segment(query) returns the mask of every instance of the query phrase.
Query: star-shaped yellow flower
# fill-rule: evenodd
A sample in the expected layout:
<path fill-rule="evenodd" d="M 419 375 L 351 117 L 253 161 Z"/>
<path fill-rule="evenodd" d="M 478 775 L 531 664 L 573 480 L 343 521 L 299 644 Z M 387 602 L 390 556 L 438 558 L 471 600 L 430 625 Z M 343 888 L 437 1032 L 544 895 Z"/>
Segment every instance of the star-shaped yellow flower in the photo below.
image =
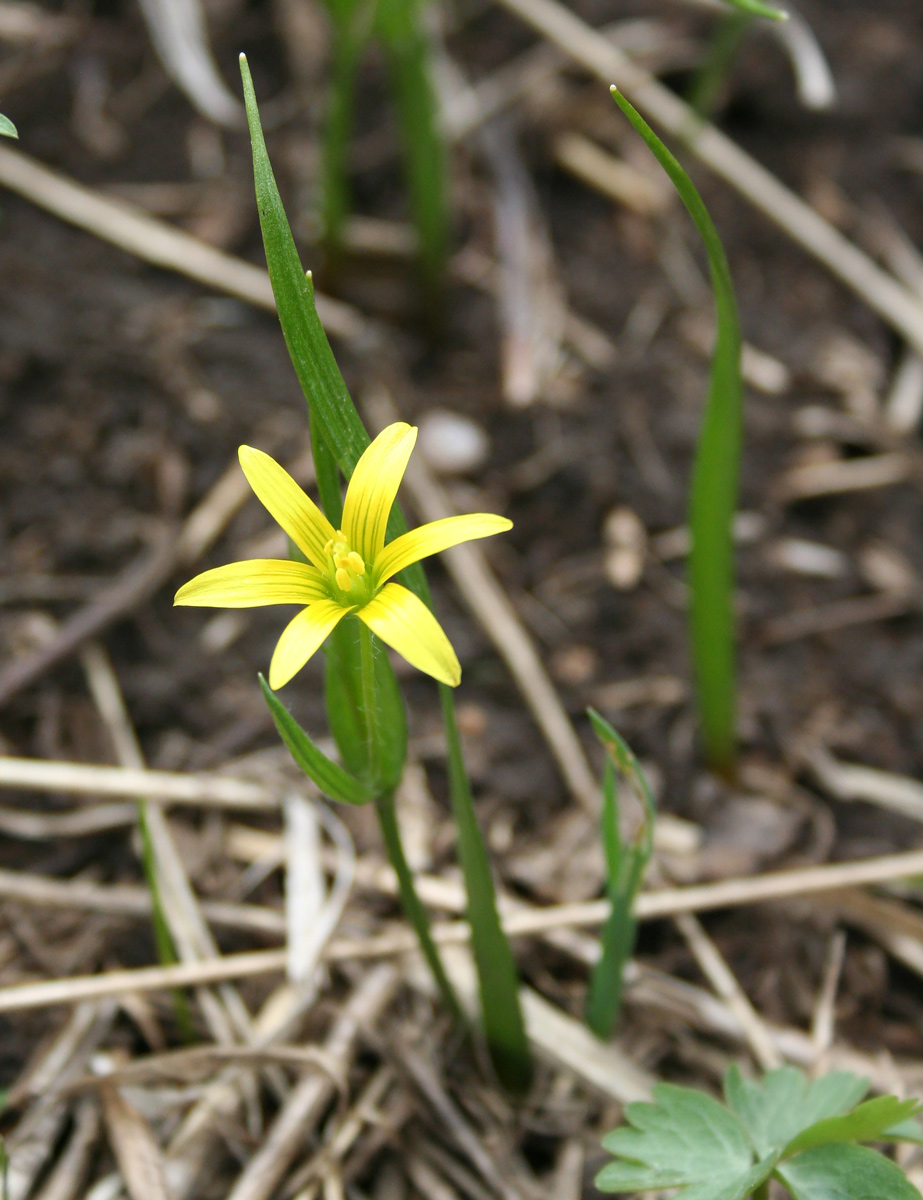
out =
<path fill-rule="evenodd" d="M 261 559 L 229 564 L 200 574 L 176 592 L 175 605 L 235 608 L 294 603 L 306 606 L 286 626 L 273 653 L 268 683 L 274 690 L 286 684 L 305 664 L 343 617 L 352 613 L 411 664 L 449 686 L 457 686 L 462 672 L 454 651 L 433 613 L 411 592 L 390 579 L 407 566 L 457 544 L 505 531 L 513 526 L 505 517 L 481 513 L 444 518 L 410 531 L 384 545 L 388 517 L 416 439 L 417 429 L 401 422 L 388 426 L 363 453 L 347 486 L 341 529 L 337 530 L 285 470 L 268 455 L 245 445 L 239 449 L 240 464 L 256 496 L 311 564 L 285 560 Z"/>

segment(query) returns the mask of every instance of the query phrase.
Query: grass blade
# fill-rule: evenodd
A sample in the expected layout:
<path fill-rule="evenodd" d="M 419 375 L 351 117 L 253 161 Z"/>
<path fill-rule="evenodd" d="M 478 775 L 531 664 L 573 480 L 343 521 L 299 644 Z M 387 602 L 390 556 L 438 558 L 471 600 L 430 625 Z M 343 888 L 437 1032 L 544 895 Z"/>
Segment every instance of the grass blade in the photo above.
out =
<path fill-rule="evenodd" d="M 440 684 L 440 696 L 447 741 L 450 798 L 458 834 L 458 852 L 466 885 L 468 905 L 467 914 L 471 929 L 472 948 L 480 985 L 482 1016 L 485 1036 L 496 1072 L 503 1086 L 516 1095 L 526 1093 L 532 1078 L 532 1066 L 524 1020 L 519 999 L 517 971 L 509 941 L 500 923 L 493 880 L 485 847 L 475 813 L 456 720 L 452 689 Z"/>
<path fill-rule="evenodd" d="M 725 0 L 726 4 L 744 13 L 779 21 L 788 19 L 788 12 L 757 0 Z"/>
<path fill-rule="evenodd" d="M 0 113 L 0 135 L 18 139 L 18 132 L 12 121 L 4 115 Z"/>
<path fill-rule="evenodd" d="M 440 125 L 438 105 L 430 75 L 431 47 L 421 20 L 419 0 L 392 0 L 379 5 L 377 25 L 388 55 L 392 87 L 399 111 L 411 209 L 420 247 L 420 264 L 425 292 L 425 312 L 432 318 L 441 295 L 449 240 L 446 148 Z"/>
<path fill-rule="evenodd" d="M 587 993 L 586 1016 L 588 1026 L 601 1040 L 611 1037 L 617 1024 L 621 1003 L 624 968 L 633 951 L 636 937 L 636 922 L 632 912 L 635 898 L 642 884 L 645 869 L 652 853 L 656 810 L 647 780 L 637 759 L 622 738 L 594 709 L 587 711 L 595 732 L 608 753 L 603 785 L 602 835 L 607 867 L 607 893 L 612 908 L 601 935 L 602 955 L 592 975 Z M 620 834 L 617 795 L 617 772 L 628 780 L 643 806 L 644 816 L 632 843 L 625 845 Z"/>
<path fill-rule="evenodd" d="M 716 307 L 717 329 L 708 393 L 693 472 L 689 511 L 692 546 L 689 559 L 691 641 L 700 718 L 707 757 L 714 768 L 728 774 L 733 771 L 736 746 L 735 626 L 733 608 L 734 574 L 732 526 L 738 495 L 742 429 L 741 335 L 730 268 L 716 228 L 687 173 L 628 101 L 613 87 L 612 96 L 665 170 L 698 228 L 707 252 Z"/>

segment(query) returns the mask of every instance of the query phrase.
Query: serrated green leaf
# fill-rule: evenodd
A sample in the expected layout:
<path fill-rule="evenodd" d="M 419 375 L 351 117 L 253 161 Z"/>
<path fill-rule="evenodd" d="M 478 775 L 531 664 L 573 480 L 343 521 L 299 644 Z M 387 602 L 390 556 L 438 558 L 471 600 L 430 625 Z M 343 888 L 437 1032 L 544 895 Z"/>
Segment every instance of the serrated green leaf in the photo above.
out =
<path fill-rule="evenodd" d="M 796 1200 L 920 1200 L 920 1193 L 894 1163 L 869 1148 L 848 1143 L 816 1147 L 777 1167 L 775 1172 Z"/>
<path fill-rule="evenodd" d="M 373 790 L 333 762 L 316 747 L 307 734 L 298 724 L 271 689 L 263 676 L 259 675 L 260 686 L 280 736 L 299 767 L 330 799 L 342 803 L 360 805 L 370 802 L 374 797 Z"/>
<path fill-rule="evenodd" d="M 890 1127 L 882 1134 L 880 1140 L 890 1142 L 908 1142 L 918 1144 L 923 1144 L 923 1124 L 915 1118 L 910 1118 Z"/>
<path fill-rule="evenodd" d="M 900 1100 L 892 1095 L 877 1097 L 863 1103 L 848 1113 L 818 1121 L 800 1133 L 786 1145 L 782 1152 L 782 1158 L 787 1159 L 814 1147 L 832 1143 L 848 1143 L 886 1140 L 886 1132 L 920 1110 L 920 1102 L 914 1099 Z"/>
<path fill-rule="evenodd" d="M 4 115 L 0 113 L 0 135 L 18 139 L 18 133 L 16 128 L 12 121 Z"/>
<path fill-rule="evenodd" d="M 630 1127 L 622 1126 L 604 1137 L 602 1146 L 622 1160 L 604 1167 L 597 1178 L 597 1186 L 603 1191 L 627 1191 L 681 1188 L 676 1200 L 743 1200 L 769 1175 L 774 1163 L 774 1156 L 756 1164 L 744 1126 L 726 1107 L 698 1090 L 658 1083 L 653 1090 L 653 1102 L 630 1103 L 624 1112 Z"/>
<path fill-rule="evenodd" d="M 767 1073 L 762 1082 L 744 1079 L 735 1063 L 729 1068 L 725 1080 L 725 1095 L 727 1102 L 749 1133 L 754 1148 L 760 1157 L 780 1150 L 806 1129 L 820 1121 L 839 1116 L 853 1108 L 868 1092 L 869 1082 L 848 1072 L 833 1072 L 813 1082 L 799 1069 L 789 1065 Z"/>

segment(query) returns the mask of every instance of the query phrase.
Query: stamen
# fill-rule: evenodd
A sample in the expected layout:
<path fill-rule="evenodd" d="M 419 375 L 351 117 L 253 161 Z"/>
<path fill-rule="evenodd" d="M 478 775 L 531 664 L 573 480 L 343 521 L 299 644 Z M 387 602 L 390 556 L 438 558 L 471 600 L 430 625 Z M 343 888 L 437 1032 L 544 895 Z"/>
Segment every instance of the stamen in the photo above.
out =
<path fill-rule="evenodd" d="M 334 562 L 337 569 L 348 569 L 350 562 L 350 557 L 346 554 L 339 554 L 334 557 Z"/>
<path fill-rule="evenodd" d="M 326 555 L 332 554 L 334 543 L 333 537 L 326 542 L 323 552 Z"/>
<path fill-rule="evenodd" d="M 365 563 L 361 556 L 356 551 L 350 551 L 347 557 L 347 561 L 349 566 L 356 574 L 362 576 L 365 572 Z"/>
<path fill-rule="evenodd" d="M 344 591 L 349 591 L 352 583 L 349 573 L 345 568 L 339 567 L 335 573 L 335 580 L 338 587 Z"/>

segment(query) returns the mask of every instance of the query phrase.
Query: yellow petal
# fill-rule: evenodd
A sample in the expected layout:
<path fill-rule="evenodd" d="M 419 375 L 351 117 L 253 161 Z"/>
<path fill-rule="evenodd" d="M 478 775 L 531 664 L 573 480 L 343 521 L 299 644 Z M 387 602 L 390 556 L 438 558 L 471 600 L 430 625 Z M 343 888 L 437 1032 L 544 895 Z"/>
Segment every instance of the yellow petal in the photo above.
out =
<path fill-rule="evenodd" d="M 419 527 L 400 536 L 383 548 L 374 561 L 373 574 L 377 585 L 419 560 L 461 543 L 503 532 L 512 528 L 512 522 L 498 515 L 477 513 L 446 518 Z"/>
<path fill-rule="evenodd" d="M 373 563 L 384 542 L 388 517 L 416 439 L 417 429 L 399 421 L 389 426 L 379 434 L 362 455 L 349 481 L 343 509 L 342 530 L 351 548 L 359 553 L 368 565 Z"/>
<path fill-rule="evenodd" d="M 393 582 L 387 584 L 378 595 L 356 613 L 377 636 L 400 654 L 412 665 L 442 682 L 454 687 L 460 683 L 461 669 L 452 646 L 432 612 L 409 590 Z"/>
<path fill-rule="evenodd" d="M 181 587 L 175 596 L 174 604 L 190 606 L 242 608 L 289 603 L 305 605 L 329 595 L 323 578 L 317 570 L 302 563 L 268 559 L 259 559 L 228 564 L 202 573 Z"/>
<path fill-rule="evenodd" d="M 252 489 L 267 510 L 314 566 L 322 570 L 326 569 L 325 545 L 335 535 L 335 531 L 321 511 L 284 469 L 267 454 L 248 446 L 240 446 L 239 454 L 241 466 Z"/>
<path fill-rule="evenodd" d="M 301 669 L 320 646 L 338 623 L 350 610 L 332 600 L 324 599 L 315 602 L 294 617 L 284 630 L 274 651 L 269 670 L 269 685 L 274 690 L 282 687 Z"/>

